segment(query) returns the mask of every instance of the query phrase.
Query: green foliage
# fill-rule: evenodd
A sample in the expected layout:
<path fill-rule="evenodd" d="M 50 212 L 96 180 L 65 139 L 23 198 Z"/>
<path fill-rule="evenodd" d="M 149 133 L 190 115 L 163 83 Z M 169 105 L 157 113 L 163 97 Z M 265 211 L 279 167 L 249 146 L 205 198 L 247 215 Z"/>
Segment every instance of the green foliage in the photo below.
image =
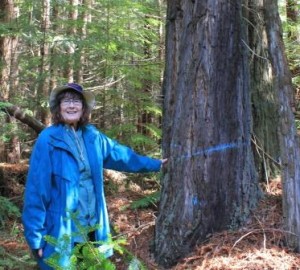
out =
<path fill-rule="evenodd" d="M 3 227 L 5 226 L 5 222 L 10 218 L 14 218 L 15 219 L 20 217 L 21 215 L 19 208 L 7 198 L 2 196 L 0 196 L 0 226 Z"/>
<path fill-rule="evenodd" d="M 82 269 L 95 270 L 99 269 L 108 270 L 112 270 L 116 269 L 113 263 L 102 254 L 99 249 L 95 247 L 93 243 L 89 242 L 87 243 L 78 245 L 73 249 L 71 257 L 71 263 L 69 269 L 79 269 L 84 270 Z M 53 268 L 57 270 L 64 269 L 57 264 L 63 254 L 56 253 L 48 259 L 47 259 L 46 263 Z"/>
<path fill-rule="evenodd" d="M 300 120 L 296 119 L 295 122 L 296 125 L 296 129 L 300 130 Z"/>
<path fill-rule="evenodd" d="M 143 152 L 145 155 L 149 149 L 153 152 L 158 148 L 157 140 L 161 138 L 161 129 L 159 129 L 154 125 L 151 124 L 145 125 L 145 128 L 150 131 L 152 135 L 151 137 L 146 135 L 141 134 L 136 132 L 136 125 L 129 123 L 125 123 L 121 125 L 115 125 L 106 131 L 106 134 L 111 137 L 119 139 L 121 143 L 127 145 L 131 146 L 134 150 L 138 152 Z"/>
<path fill-rule="evenodd" d="M 28 138 L 28 134 L 24 129 L 20 128 L 20 122 L 14 121 L 8 123 L 7 120 L 7 115 L 5 112 L 5 107 L 13 105 L 7 102 L 0 102 L 0 142 L 7 143 L 9 143 L 13 137 L 18 137 L 19 141 L 21 142 L 27 139 Z M 33 115 L 31 111 L 27 109 L 23 109 L 24 113 L 31 115 Z"/>
<path fill-rule="evenodd" d="M 152 205 L 156 206 L 159 201 L 160 197 L 160 191 L 157 191 L 153 193 L 148 195 L 141 199 L 134 201 L 130 204 L 130 206 L 132 209 L 145 208 L 146 208 Z"/>
<path fill-rule="evenodd" d="M 154 147 L 156 146 L 157 142 L 151 138 L 142 134 L 138 133 L 135 134 L 128 138 L 129 139 L 127 144 L 131 145 L 134 149 L 143 149 Z M 144 150 L 142 151 L 145 152 Z"/>
<path fill-rule="evenodd" d="M 144 270 L 148 269 L 141 263 L 141 261 L 136 258 L 133 258 L 130 263 L 128 269 L 129 270 Z"/>
<path fill-rule="evenodd" d="M 115 265 L 110 259 L 105 256 L 105 251 L 112 248 L 114 251 L 130 260 L 137 259 L 129 252 L 125 249 L 126 239 L 121 237 L 112 238 L 110 235 L 106 241 L 98 241 L 92 242 L 87 239 L 87 234 L 96 230 L 100 226 L 83 226 L 78 222 L 77 217 L 78 213 L 70 211 L 69 210 L 70 218 L 74 223 L 78 231 L 77 233 L 74 232 L 72 236 L 82 236 L 86 241 L 78 244 L 73 248 L 70 255 L 69 248 L 71 244 L 71 236 L 65 234 L 61 239 L 57 239 L 51 236 L 47 235 L 44 238 L 49 244 L 55 247 L 60 252 L 56 252 L 45 261 L 48 265 L 57 270 L 63 269 L 59 265 L 59 261 L 65 256 L 70 258 L 70 265 L 69 270 L 81 269 L 84 270 L 91 270 L 95 269 L 112 270 L 116 269 Z M 138 269 L 145 269 L 143 268 L 135 268 Z"/>
<path fill-rule="evenodd" d="M 33 116 L 39 117 L 42 107 L 48 106 L 47 102 L 48 94 L 45 90 L 41 91 L 40 87 L 45 82 L 65 83 L 68 79 L 68 69 L 72 69 L 74 80 L 78 80 L 75 74 L 83 73 L 83 86 L 94 91 L 97 101 L 92 120 L 99 127 L 103 127 L 118 138 L 121 133 L 122 141 L 137 149 L 159 149 L 160 124 L 161 110 L 156 97 L 160 95 L 161 79 L 163 64 L 161 57 L 162 40 L 161 29 L 163 30 L 165 5 L 159 6 L 157 1 L 149 0 L 145 1 L 117 0 L 99 0 L 93 1 L 92 6 L 79 5 L 75 8 L 67 1 L 50 1 L 50 28 L 44 31 L 42 19 L 43 5 L 39 2 L 27 0 L 15 3 L 18 7 L 20 16 L 12 22 L 13 26 L 6 24 L 0 26 L 1 35 L 13 36 L 18 35 L 18 42 L 16 63 L 18 67 L 17 78 L 8 78 L 9 81 L 17 80 L 18 84 L 16 89 L 11 88 L 11 95 L 21 108 L 27 108 Z M 142 112 L 148 112 L 154 115 L 154 121 L 150 123 L 143 123 L 150 132 L 147 136 L 143 138 L 137 134 L 137 121 Z M 1 130 L 2 141 L 8 141 L 11 136 L 8 130 Z M 70 12 L 77 8 L 79 17 L 75 20 L 70 20 Z M 49 48 L 49 54 L 42 53 L 43 48 Z M 90 20 L 83 20 L 85 14 L 89 15 Z M 42 65 L 47 65 L 52 67 L 43 69 Z M 17 125 L 15 129 L 16 133 L 21 126 Z M 138 135 L 132 140 L 133 133 Z M 45 87 L 50 91 L 50 84 Z M 119 131 L 114 126 L 120 126 Z"/>
<path fill-rule="evenodd" d="M 12 105 L 10 103 L 6 102 L 1 102 L 0 100 L 0 110 L 5 109 L 5 107 L 10 106 L 8 105 Z"/>
<path fill-rule="evenodd" d="M 21 215 L 19 208 L 6 197 L 0 196 L 0 225 L 1 239 L 6 239 L 11 238 L 15 241 L 24 243 L 23 237 L 19 237 L 20 233 L 19 225 L 19 219 Z M 31 258 L 26 250 L 22 249 L 17 249 L 12 254 L 11 250 L 0 246 L 0 269 L 13 270 L 17 269 L 21 270 L 25 270 L 33 269 L 36 264 Z"/>
<path fill-rule="evenodd" d="M 22 270 L 30 270 L 35 269 L 36 263 L 30 256 L 27 251 L 21 250 L 17 253 L 19 254 L 11 254 L 11 252 L 6 251 L 5 248 L 4 248 L 0 246 L 0 269 L 11 270 L 17 270 L 15 269 Z"/>
<path fill-rule="evenodd" d="M 299 21 L 293 21 L 285 15 L 287 14 L 285 2 L 282 2 L 279 6 L 280 15 L 282 20 L 283 32 L 283 38 L 285 47 L 285 51 L 288 59 L 288 63 L 292 74 L 292 81 L 294 85 L 295 89 L 299 89 L 300 81 L 299 67 L 300 63 L 299 58 L 300 51 L 299 36 Z M 300 110 L 299 97 L 296 96 L 298 103 L 296 106 L 296 110 Z"/>
<path fill-rule="evenodd" d="M 142 263 L 133 255 L 124 248 L 126 244 L 126 240 L 124 238 L 120 237 L 116 239 L 109 237 L 108 241 L 102 242 L 94 242 L 88 241 L 82 244 L 78 244 L 73 248 L 71 256 L 69 270 L 73 270 L 77 269 L 84 270 L 115 270 L 116 268 L 115 264 L 101 252 L 101 245 L 109 246 L 114 249 L 114 251 L 119 253 L 120 255 L 125 256 L 125 260 L 129 260 L 129 269 L 138 270 L 142 270 L 146 269 Z M 70 236 L 64 236 L 61 242 L 50 236 L 45 236 L 45 240 L 50 244 L 54 246 L 59 246 L 61 252 L 53 254 L 51 257 L 46 260 L 47 264 L 56 270 L 64 270 L 66 269 L 59 266 L 59 260 L 68 252 L 67 249 L 70 243 Z M 100 248 L 97 246 L 100 245 Z M 90 230 L 91 228 L 87 229 Z"/>
<path fill-rule="evenodd" d="M 94 243 L 90 242 L 85 243 L 77 245 L 73 250 L 72 261 L 79 269 L 97 269 L 112 270 L 116 269 L 115 265 L 101 253 L 97 247 L 95 247 Z"/>

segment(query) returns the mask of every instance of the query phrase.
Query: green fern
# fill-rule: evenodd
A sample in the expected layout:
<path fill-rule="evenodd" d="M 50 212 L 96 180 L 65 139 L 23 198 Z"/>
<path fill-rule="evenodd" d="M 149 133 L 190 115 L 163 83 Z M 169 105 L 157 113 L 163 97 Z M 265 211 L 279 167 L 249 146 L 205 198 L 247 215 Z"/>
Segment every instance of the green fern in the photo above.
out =
<path fill-rule="evenodd" d="M 129 270 L 144 270 L 148 269 L 142 264 L 142 262 L 135 257 L 130 261 L 130 263 L 128 269 Z"/>
<path fill-rule="evenodd" d="M 17 218 L 21 216 L 21 214 L 19 208 L 7 198 L 2 196 L 0 196 L 0 227 L 2 227 L 5 225 L 5 221 L 10 217 L 13 218 Z"/>
<path fill-rule="evenodd" d="M 6 108 L 7 106 L 11 106 L 12 104 L 8 102 L 4 102 L 0 101 L 0 110 Z"/>
<path fill-rule="evenodd" d="M 130 204 L 130 208 L 132 209 L 145 208 L 149 207 L 151 205 L 157 206 L 156 205 L 159 200 L 160 196 L 160 191 L 157 191 L 153 193 L 148 195 L 141 199 L 134 201 Z"/>

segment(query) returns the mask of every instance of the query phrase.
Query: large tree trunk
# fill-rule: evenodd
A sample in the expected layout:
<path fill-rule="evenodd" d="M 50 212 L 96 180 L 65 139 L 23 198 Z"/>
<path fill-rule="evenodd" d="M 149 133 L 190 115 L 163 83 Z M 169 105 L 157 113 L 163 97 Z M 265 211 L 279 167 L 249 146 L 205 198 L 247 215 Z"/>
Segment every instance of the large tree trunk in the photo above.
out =
<path fill-rule="evenodd" d="M 251 208 L 256 204 L 259 192 L 251 148 L 251 119 L 248 60 L 243 42 L 247 42 L 246 31 L 242 17 L 242 3 L 224 0 L 204 2 L 199 0 L 193 1 L 170 1 L 168 2 L 167 19 L 166 48 L 166 67 L 163 90 L 165 95 L 163 131 L 164 131 L 163 144 L 164 155 L 169 157 L 168 169 L 163 178 L 159 215 L 156 224 L 155 247 L 155 256 L 158 263 L 165 266 L 173 265 L 181 257 L 188 253 L 196 244 L 206 240 L 210 233 L 231 227 L 237 227 L 245 221 Z"/>
<path fill-rule="evenodd" d="M 280 119 L 279 124 L 281 155 L 283 190 L 283 204 L 284 218 L 286 229 L 289 233 L 287 235 L 288 244 L 300 252 L 300 242 L 299 238 L 300 232 L 300 154 L 299 143 L 296 130 L 294 117 L 292 109 L 293 103 L 293 91 L 291 79 L 291 74 L 290 74 L 283 44 L 280 20 L 278 12 L 277 2 L 272 0 L 264 0 L 265 7 L 266 25 L 269 42 L 269 48 L 273 69 L 273 83 L 278 93 L 279 105 L 279 111 Z"/>

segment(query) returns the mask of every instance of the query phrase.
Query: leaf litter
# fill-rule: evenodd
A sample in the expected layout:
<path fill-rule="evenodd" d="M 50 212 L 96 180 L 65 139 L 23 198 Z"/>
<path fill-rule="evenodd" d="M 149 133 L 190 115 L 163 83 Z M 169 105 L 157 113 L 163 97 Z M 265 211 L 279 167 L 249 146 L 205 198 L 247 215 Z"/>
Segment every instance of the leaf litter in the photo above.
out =
<path fill-rule="evenodd" d="M 208 270 L 300 270 L 300 254 L 293 251 L 286 246 L 286 232 L 284 232 L 282 206 L 282 189 L 280 179 L 274 179 L 267 185 L 263 185 L 265 196 L 259 203 L 258 207 L 253 211 L 247 223 L 236 231 L 230 230 L 215 233 L 204 243 L 195 247 L 194 251 L 183 258 L 174 266 L 169 270 L 181 270 L 185 269 Z M 163 270 L 164 268 L 158 266 L 155 261 L 151 249 L 153 245 L 155 222 L 157 211 L 156 207 L 132 209 L 129 207 L 132 202 L 144 196 L 145 194 L 142 189 L 128 189 L 124 188 L 119 192 L 112 192 L 107 195 L 107 202 L 109 210 L 109 215 L 117 236 L 124 236 L 127 240 L 127 244 L 126 248 L 134 255 L 150 270 Z M 29 251 L 27 246 L 22 239 L 22 225 L 15 223 L 10 228 L 14 227 L 17 233 L 12 234 L 11 232 L 1 231 L 0 236 L 0 241 L 1 253 L 6 256 L 11 256 L 17 259 L 26 252 L 29 256 Z M 111 258 L 116 265 L 117 270 L 127 270 L 131 263 L 117 254 Z M 11 196 L 16 196 L 15 190 L 10 190 Z M 20 192 L 19 191 L 17 201 L 21 204 Z"/>
<path fill-rule="evenodd" d="M 237 230 L 230 230 L 214 233 L 209 240 L 202 244 L 195 247 L 194 251 L 181 260 L 169 270 L 181 270 L 185 269 L 206 270 L 296 270 L 300 269 L 300 254 L 293 251 L 286 246 L 286 237 L 287 233 L 284 229 L 282 207 L 282 189 L 280 179 L 273 179 L 268 185 L 263 185 L 264 195 L 263 199 L 259 202 L 258 206 L 252 213 L 247 223 L 242 227 Z M 163 270 L 164 268 L 158 266 L 155 261 L 150 247 L 153 242 L 156 210 L 154 209 L 143 209 L 133 210 L 126 208 L 122 212 L 122 208 L 138 198 L 137 193 L 127 191 L 118 195 L 108 199 L 109 211 L 111 218 L 116 227 L 120 228 L 120 234 L 126 235 L 128 244 L 127 248 L 143 262 L 149 270 Z M 116 268 L 120 270 L 127 269 L 126 265 L 122 264 Z"/>

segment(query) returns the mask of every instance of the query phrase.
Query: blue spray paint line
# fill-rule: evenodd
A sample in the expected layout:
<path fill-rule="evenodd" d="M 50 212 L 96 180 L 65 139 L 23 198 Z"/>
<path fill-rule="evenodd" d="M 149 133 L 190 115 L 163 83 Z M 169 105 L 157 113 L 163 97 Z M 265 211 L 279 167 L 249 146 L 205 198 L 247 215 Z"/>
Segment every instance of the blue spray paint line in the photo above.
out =
<path fill-rule="evenodd" d="M 205 207 L 207 205 L 207 201 L 205 200 L 199 200 L 197 195 L 194 195 L 192 198 L 192 205 L 194 206 Z"/>
<path fill-rule="evenodd" d="M 199 204 L 199 201 L 197 196 L 193 196 L 192 201 L 193 206 L 195 206 Z"/>
<path fill-rule="evenodd" d="M 191 158 L 195 156 L 208 155 L 212 154 L 216 152 L 222 152 L 227 151 L 227 150 L 241 147 L 247 145 L 247 143 L 224 143 L 226 144 L 221 144 L 214 146 L 198 151 L 194 152 L 195 153 L 183 155 L 176 159 L 179 159 L 177 160 L 187 159 Z"/>
<path fill-rule="evenodd" d="M 220 144 L 215 146 L 209 147 L 200 151 L 197 151 L 191 154 L 183 155 L 176 160 L 179 160 L 188 159 L 195 156 L 206 155 L 208 155 L 217 152 L 223 152 L 228 150 L 231 149 L 239 148 L 248 145 L 250 145 L 250 142 L 246 143 L 247 142 L 240 142 L 238 143 L 230 143 Z M 198 207 L 202 208 L 206 206 L 207 205 L 207 201 L 205 200 L 199 200 L 198 196 L 196 195 L 194 195 L 191 199 L 192 206 L 194 207 Z M 174 145 L 172 146 L 174 147 L 178 147 L 180 146 Z"/>

